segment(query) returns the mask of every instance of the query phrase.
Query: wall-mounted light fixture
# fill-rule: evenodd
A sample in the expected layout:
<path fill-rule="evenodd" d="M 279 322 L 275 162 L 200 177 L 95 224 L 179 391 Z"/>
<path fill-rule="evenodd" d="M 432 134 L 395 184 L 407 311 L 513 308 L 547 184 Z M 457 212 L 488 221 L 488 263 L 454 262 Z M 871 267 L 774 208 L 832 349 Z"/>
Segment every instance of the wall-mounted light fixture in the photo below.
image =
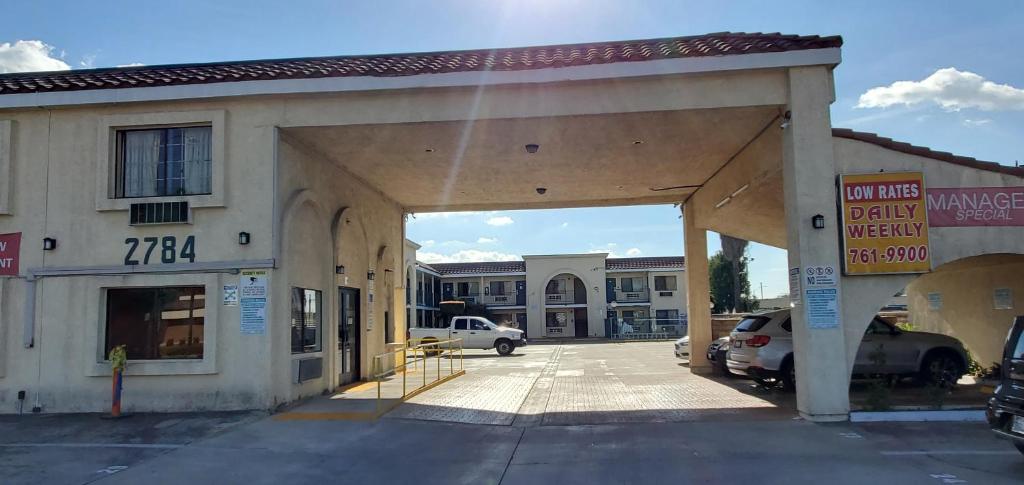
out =
<path fill-rule="evenodd" d="M 814 229 L 821 229 L 825 228 L 825 220 L 824 215 L 818 214 L 812 217 L 812 225 Z"/>
<path fill-rule="evenodd" d="M 367 274 L 367 280 L 372 281 L 375 279 L 375 273 L 373 270 L 369 270 Z"/>
<path fill-rule="evenodd" d="M 43 239 L 43 250 L 54 250 L 57 245 L 57 240 L 54 238 L 47 237 Z"/>
<path fill-rule="evenodd" d="M 538 194 L 542 195 L 546 193 L 547 191 L 548 190 L 544 187 L 538 187 L 535 189 Z"/>
<path fill-rule="evenodd" d="M 539 149 L 539 145 L 537 144 L 531 143 L 525 145 L 525 148 L 528 153 L 532 154 L 536 153 Z"/>
<path fill-rule="evenodd" d="M 338 274 L 345 274 L 345 266 L 343 265 L 337 265 L 335 268 L 335 273 Z"/>
<path fill-rule="evenodd" d="M 238 243 L 241 245 L 247 245 L 250 243 L 251 237 L 250 233 L 246 232 L 239 232 L 238 237 Z"/>

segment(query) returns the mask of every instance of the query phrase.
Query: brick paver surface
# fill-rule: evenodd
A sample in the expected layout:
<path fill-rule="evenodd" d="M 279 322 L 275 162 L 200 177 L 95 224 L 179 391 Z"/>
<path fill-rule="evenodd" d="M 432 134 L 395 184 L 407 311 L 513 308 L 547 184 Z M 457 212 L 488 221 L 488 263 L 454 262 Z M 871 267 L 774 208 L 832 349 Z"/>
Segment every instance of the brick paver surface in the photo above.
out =
<path fill-rule="evenodd" d="M 639 342 L 621 343 L 596 343 L 533 345 L 517 350 L 514 356 L 500 357 L 492 351 L 466 351 L 466 375 L 415 397 L 392 412 L 386 417 L 485 424 L 522 426 L 687 421 L 702 419 L 760 419 L 787 418 L 795 415 L 793 395 L 758 388 L 748 381 L 695 375 L 674 356 L 671 342 Z"/>

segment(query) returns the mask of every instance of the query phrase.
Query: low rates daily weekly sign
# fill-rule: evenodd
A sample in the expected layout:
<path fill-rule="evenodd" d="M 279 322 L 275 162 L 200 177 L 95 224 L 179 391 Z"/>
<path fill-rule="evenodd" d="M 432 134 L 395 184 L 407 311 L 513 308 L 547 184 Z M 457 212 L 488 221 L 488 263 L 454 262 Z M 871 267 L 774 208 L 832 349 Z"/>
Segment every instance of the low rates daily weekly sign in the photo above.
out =
<path fill-rule="evenodd" d="M 930 270 L 927 214 L 923 176 L 920 172 L 901 172 L 845 175 L 840 177 L 843 224 L 844 256 L 844 269 L 846 274 L 873 274 L 926 272 Z"/>

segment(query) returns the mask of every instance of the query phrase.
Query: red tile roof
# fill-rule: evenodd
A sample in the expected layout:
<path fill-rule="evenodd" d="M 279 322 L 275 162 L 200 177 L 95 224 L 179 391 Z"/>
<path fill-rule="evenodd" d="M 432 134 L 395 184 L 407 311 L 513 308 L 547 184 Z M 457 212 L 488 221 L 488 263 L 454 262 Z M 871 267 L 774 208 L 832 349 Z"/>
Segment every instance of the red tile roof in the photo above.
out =
<path fill-rule="evenodd" d="M 833 137 L 855 140 L 869 143 L 903 153 L 920 156 L 971 168 L 1024 177 L 1024 167 L 1013 167 L 993 162 L 978 160 L 970 157 L 955 155 L 948 152 L 935 151 L 929 148 L 898 141 L 872 133 L 860 132 L 843 128 L 832 128 Z"/>
<path fill-rule="evenodd" d="M 526 269 L 524 261 L 502 261 L 500 262 L 478 262 L 456 263 L 435 263 L 430 265 L 434 270 L 445 276 L 459 274 L 480 274 L 503 273 L 525 273 Z"/>
<path fill-rule="evenodd" d="M 499 262 L 436 263 L 430 264 L 430 268 L 444 276 L 459 275 L 505 273 L 526 273 L 525 261 L 502 261 Z M 606 258 L 606 270 L 644 270 L 658 268 L 684 268 L 684 258 L 680 256 L 671 256 L 667 257 Z"/>
<path fill-rule="evenodd" d="M 775 33 L 723 33 L 655 39 L 530 47 L 402 54 L 320 57 L 94 69 L 51 72 L 17 73 L 0 75 L 0 95 L 9 94 L 202 84 L 243 81 L 343 77 L 389 77 L 458 72 L 489 71 L 516 71 L 662 59 L 721 56 L 760 53 L 768 53 L 840 47 L 843 40 L 838 36 L 800 36 Z"/>
<path fill-rule="evenodd" d="M 611 270 L 643 270 L 657 268 L 676 268 L 681 269 L 685 268 L 683 256 L 669 256 L 667 257 L 649 257 L 627 258 L 610 258 L 606 259 L 606 269 Z"/>

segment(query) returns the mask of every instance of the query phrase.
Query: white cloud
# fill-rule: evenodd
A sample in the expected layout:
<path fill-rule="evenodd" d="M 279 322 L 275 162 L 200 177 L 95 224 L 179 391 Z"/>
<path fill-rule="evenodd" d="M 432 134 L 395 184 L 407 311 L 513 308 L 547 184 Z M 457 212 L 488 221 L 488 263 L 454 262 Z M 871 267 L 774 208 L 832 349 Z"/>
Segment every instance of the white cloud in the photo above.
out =
<path fill-rule="evenodd" d="M 487 225 L 498 226 L 504 226 L 513 224 L 514 222 L 512 218 L 507 216 L 495 216 L 486 220 Z"/>
<path fill-rule="evenodd" d="M 991 123 L 993 121 L 990 119 L 964 119 L 962 123 L 966 126 L 983 126 Z"/>
<path fill-rule="evenodd" d="M 421 243 L 421 247 L 431 247 L 435 245 L 437 241 L 433 240 L 426 240 Z"/>
<path fill-rule="evenodd" d="M 1009 110 L 1024 110 L 1024 90 L 1007 84 L 997 84 L 973 72 L 963 71 L 951 67 L 938 70 L 921 81 L 898 81 L 886 86 L 874 87 L 861 95 L 856 108 L 885 108 L 897 105 L 909 106 L 924 103 L 932 103 L 948 111 L 957 111 L 971 108 L 986 111 Z"/>
<path fill-rule="evenodd" d="M 0 43 L 0 73 L 70 70 L 70 66 L 59 58 L 53 56 L 53 47 L 38 40 L 20 40 L 13 43 Z"/>
<path fill-rule="evenodd" d="M 464 247 L 469 245 L 469 244 L 463 241 L 457 240 L 449 240 L 441 243 L 441 246 L 450 247 Z"/>
<path fill-rule="evenodd" d="M 115 67 L 121 68 L 126 67 L 141 67 L 146 65 L 143 63 L 136 62 L 132 62 L 132 63 L 116 65 Z"/>
<path fill-rule="evenodd" d="M 486 244 L 495 243 L 499 240 L 496 238 L 495 238 L 482 237 L 478 238 L 477 243 L 482 244 Z"/>
<path fill-rule="evenodd" d="M 83 59 L 79 62 L 79 66 L 84 69 L 91 69 L 95 67 L 95 63 L 96 55 L 92 54 L 91 55 L 87 55 L 83 57 Z"/>
<path fill-rule="evenodd" d="M 567 222 L 563 222 L 561 225 L 562 228 L 565 228 L 569 226 L 569 223 Z"/>
<path fill-rule="evenodd" d="M 633 247 L 635 248 L 631 248 L 626 251 L 626 255 L 630 257 L 636 257 L 641 255 L 642 251 L 638 248 Z"/>
<path fill-rule="evenodd" d="M 496 251 L 484 251 L 472 249 L 462 250 L 447 255 L 431 252 L 417 252 L 417 258 L 421 261 L 429 264 L 434 263 L 480 262 L 491 261 L 504 261 L 521 260 L 520 256 L 513 254 L 503 253 Z"/>

